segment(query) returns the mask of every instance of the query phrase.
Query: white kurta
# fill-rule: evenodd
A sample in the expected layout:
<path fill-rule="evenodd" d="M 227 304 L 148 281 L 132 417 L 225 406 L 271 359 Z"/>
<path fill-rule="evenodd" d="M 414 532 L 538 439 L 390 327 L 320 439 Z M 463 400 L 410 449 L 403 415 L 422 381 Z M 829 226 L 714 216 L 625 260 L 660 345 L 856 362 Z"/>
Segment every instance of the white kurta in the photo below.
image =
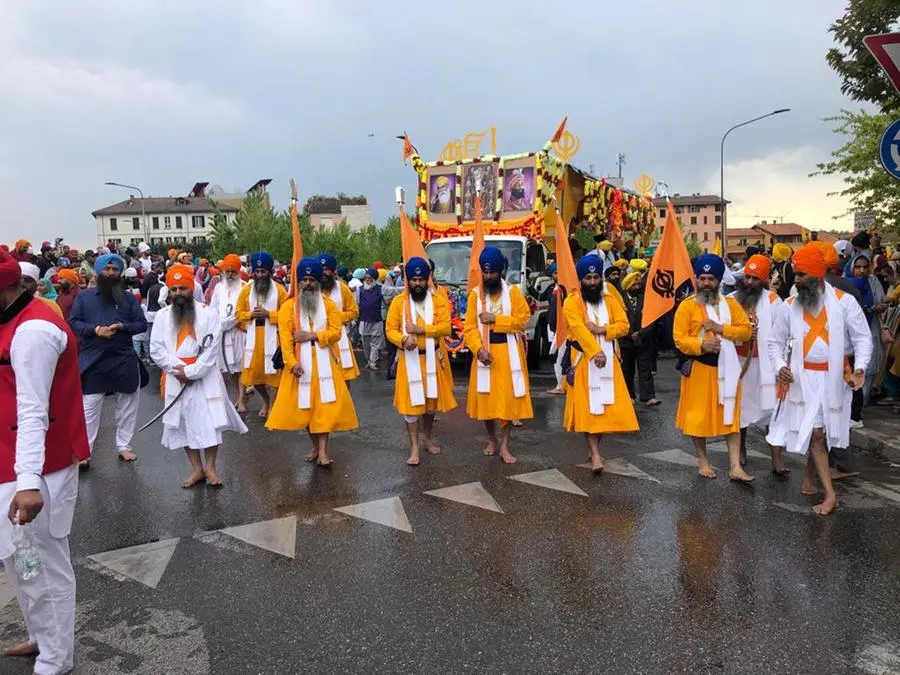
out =
<path fill-rule="evenodd" d="M 761 383 L 761 358 L 753 357 L 746 372 L 741 381 L 741 429 L 747 428 L 752 425 L 767 424 L 770 419 L 776 403 L 773 391 L 768 391 L 763 396 L 763 387 Z M 761 331 L 758 323 L 763 315 L 760 311 L 756 311 L 757 325 L 757 334 L 756 351 L 767 351 L 767 345 L 761 334 L 770 335 L 779 307 L 783 302 L 777 294 L 765 290 L 760 298 L 759 303 L 765 302 L 769 303 L 769 326 L 767 331 Z M 777 377 L 777 372 L 773 372 L 766 380 L 774 382 Z M 767 363 L 771 366 L 771 359 L 766 359 Z M 743 366 L 744 357 L 740 357 Z"/>
<path fill-rule="evenodd" d="M 794 379 L 777 418 L 773 415 L 767 440 L 771 445 L 783 447 L 790 453 L 807 454 L 812 429 L 825 429 L 827 446 L 841 448 L 848 448 L 852 388 L 844 383 L 838 388 L 840 401 L 829 401 L 829 391 L 833 390 L 836 378 L 843 380 L 843 372 L 812 370 L 802 367 L 804 362 L 821 364 L 829 362 L 836 321 L 829 315 L 827 325 L 830 337 L 829 344 L 818 338 L 814 341 L 807 354 L 803 354 L 803 344 L 810 327 L 802 317 L 802 311 L 795 297 L 779 305 L 768 343 L 769 351 L 776 373 L 786 366 L 791 368 Z M 872 355 L 871 332 L 858 302 L 849 294 L 840 292 L 840 297 L 834 296 L 834 305 L 840 313 L 839 321 L 843 323 L 844 355 L 855 355 L 855 369 L 866 370 Z M 793 347 L 790 365 L 786 360 L 788 346 L 792 341 Z M 836 290 L 826 282 L 825 293 L 833 294 Z M 801 313 L 800 321 L 792 321 L 792 313 Z M 812 314 L 825 311 L 824 302 Z M 792 334 L 795 324 L 802 327 L 797 334 Z"/>
<path fill-rule="evenodd" d="M 238 327 L 236 316 L 237 299 L 244 284 L 239 279 L 232 283 L 228 283 L 223 279 L 216 285 L 211 299 L 210 306 L 219 317 L 222 333 L 222 344 L 218 351 L 218 366 L 221 371 L 233 374 L 241 373 L 243 369 L 243 361 L 246 339 L 246 333 Z"/>
<path fill-rule="evenodd" d="M 186 365 L 181 357 L 197 357 L 199 344 L 206 335 L 212 335 L 212 341 L 195 363 L 185 366 L 185 374 L 192 382 L 178 401 L 163 418 L 162 444 L 170 449 L 187 448 L 198 450 L 221 445 L 223 431 L 246 433 L 247 429 L 228 397 L 224 381 L 217 366 L 221 343 L 220 325 L 216 314 L 209 306 L 195 304 L 195 331 L 197 338 L 188 337 L 176 348 L 178 330 L 170 307 L 163 308 L 157 314 L 151 337 L 150 352 L 153 359 L 166 374 L 165 404 L 169 405 L 182 388 L 181 383 L 171 374 L 177 365 Z"/>

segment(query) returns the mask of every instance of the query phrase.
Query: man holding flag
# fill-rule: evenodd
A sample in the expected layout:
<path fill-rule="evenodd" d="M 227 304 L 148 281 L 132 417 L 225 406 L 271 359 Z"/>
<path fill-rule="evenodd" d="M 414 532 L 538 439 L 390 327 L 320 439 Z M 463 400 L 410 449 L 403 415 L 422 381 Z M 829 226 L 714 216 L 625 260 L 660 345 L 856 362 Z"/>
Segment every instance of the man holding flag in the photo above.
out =
<path fill-rule="evenodd" d="M 339 341 L 333 350 L 341 365 L 345 381 L 356 379 L 360 373 L 354 352 L 348 336 L 347 326 L 359 317 L 359 309 L 353 293 L 348 286 L 337 274 L 337 262 L 334 256 L 328 253 L 319 253 L 317 257 L 322 267 L 322 276 L 320 284 L 322 292 L 334 302 L 342 316 L 342 333 Z"/>
<path fill-rule="evenodd" d="M 589 447 L 593 473 L 601 473 L 604 467 L 604 461 L 599 452 L 601 434 L 638 431 L 639 427 L 632 402 L 626 386 L 618 360 L 615 356 L 615 340 L 628 334 L 629 324 L 623 308 L 604 288 L 602 259 L 594 254 L 589 254 L 581 258 L 576 268 L 581 293 L 571 293 L 564 303 L 564 314 L 570 338 L 568 344 L 574 371 L 574 382 L 567 387 L 564 426 L 567 431 L 584 433 Z"/>

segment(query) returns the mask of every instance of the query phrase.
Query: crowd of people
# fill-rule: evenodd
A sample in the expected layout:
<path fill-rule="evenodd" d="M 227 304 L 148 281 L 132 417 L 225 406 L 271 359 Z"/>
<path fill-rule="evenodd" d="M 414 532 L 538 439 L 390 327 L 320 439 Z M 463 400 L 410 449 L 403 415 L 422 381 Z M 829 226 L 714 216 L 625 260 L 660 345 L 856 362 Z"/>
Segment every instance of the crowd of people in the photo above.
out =
<path fill-rule="evenodd" d="M 209 261 L 175 249 L 157 257 L 146 244 L 119 252 L 113 244 L 83 253 L 44 241 L 38 255 L 25 240 L 0 249 L 0 392 L 6 399 L 0 488 L 11 507 L 0 528 L 0 553 L 26 618 L 29 638 L 6 653 L 36 655 L 45 672 L 62 672 L 73 657 L 74 580 L 66 542 L 74 511 L 79 467 L 89 467 L 105 399 L 115 405 L 115 445 L 119 460 L 133 462 L 140 393 L 158 369 L 164 410 L 149 423 L 161 420 L 161 446 L 184 450 L 191 469 L 181 486 L 224 485 L 215 462 L 226 431 L 246 434 L 247 397 L 260 396 L 259 417 L 270 431 L 306 431 L 310 444 L 304 460 L 330 470 L 329 437 L 360 426 L 349 385 L 364 367 L 393 379 L 394 407 L 408 434 L 410 467 L 439 452 L 435 415 L 457 408 L 447 338 L 457 320 L 471 358 L 465 412 L 486 426 L 484 454 L 514 464 L 512 429 L 534 416 L 523 332 L 533 310 L 518 285 L 506 282 L 507 261 L 500 249 L 487 245 L 476 258 L 482 281 L 468 294 L 464 316 L 456 317 L 447 289 L 436 282 L 431 261 L 416 256 L 390 269 L 379 263 L 351 272 L 327 252 L 304 258 L 293 270 L 263 251 Z M 754 424 L 765 431 L 775 476 L 785 476 L 784 451 L 808 456 L 801 489 L 806 494 L 825 493 L 815 512 L 826 516 L 838 506 L 833 481 L 853 474 L 848 433 L 868 401 L 894 402 L 899 389 L 900 360 L 895 353 L 900 294 L 893 255 L 873 236 L 862 233 L 833 245 L 813 240 L 794 251 L 779 243 L 768 253 L 751 247 L 737 264 L 708 253 L 693 260 L 696 285 L 678 289 L 675 310 L 648 328 L 641 327 L 648 264 L 634 243 L 600 241 L 577 261 L 578 292 L 553 287 L 549 327 L 567 332 L 553 355 L 557 383 L 551 392 L 565 397 L 563 429 L 583 435 L 594 473 L 603 473 L 602 437 L 640 430 L 634 404 L 658 407 L 654 381 L 660 351 L 675 347 L 681 384 L 674 425 L 693 441 L 701 477 L 717 477 L 705 450 L 709 438 L 725 437 L 732 481 L 753 481 L 745 469 L 747 429 Z M 31 530 L 44 566 L 40 584 L 19 573 L 11 533 L 32 520 Z"/>

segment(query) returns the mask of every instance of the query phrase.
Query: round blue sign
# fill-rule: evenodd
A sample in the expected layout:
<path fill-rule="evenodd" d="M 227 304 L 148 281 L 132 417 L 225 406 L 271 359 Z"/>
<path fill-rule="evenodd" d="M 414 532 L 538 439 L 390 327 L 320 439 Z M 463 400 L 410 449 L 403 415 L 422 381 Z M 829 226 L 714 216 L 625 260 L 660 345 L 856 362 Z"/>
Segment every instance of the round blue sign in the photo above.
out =
<path fill-rule="evenodd" d="M 882 165 L 887 172 L 896 179 L 900 180 L 900 120 L 896 120 L 888 126 L 881 138 L 879 145 L 879 158 Z"/>

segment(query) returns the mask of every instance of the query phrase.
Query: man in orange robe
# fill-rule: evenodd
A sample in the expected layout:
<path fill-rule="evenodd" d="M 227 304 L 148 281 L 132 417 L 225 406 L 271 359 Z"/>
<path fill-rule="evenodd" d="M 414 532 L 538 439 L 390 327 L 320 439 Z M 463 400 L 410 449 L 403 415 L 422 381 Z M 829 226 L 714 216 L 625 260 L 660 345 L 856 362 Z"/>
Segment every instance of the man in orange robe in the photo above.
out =
<path fill-rule="evenodd" d="M 322 267 L 322 277 L 320 285 L 323 295 L 330 298 L 341 313 L 342 319 L 342 333 L 340 339 L 332 349 L 339 361 L 346 381 L 356 379 L 360 373 L 357 361 L 348 334 L 348 325 L 359 318 L 359 309 L 353 292 L 349 287 L 337 274 L 337 261 L 333 255 L 326 253 L 319 253 L 317 257 Z"/>
<path fill-rule="evenodd" d="M 498 451 L 497 424 L 499 419 L 502 434 L 499 444 L 499 453 L 502 461 L 510 465 L 518 460 L 510 453 L 509 445 L 513 421 L 533 418 L 529 379 L 521 335 L 530 316 L 529 307 L 520 289 L 501 278 L 506 266 L 502 252 L 496 247 L 489 246 L 484 248 L 478 259 L 483 278 L 482 286 L 469 292 L 464 329 L 465 344 L 473 356 L 467 400 L 467 414 L 472 418 L 485 422 L 489 440 L 483 451 L 485 455 L 492 456 Z"/>
<path fill-rule="evenodd" d="M 568 327 L 570 358 L 574 371 L 573 385 L 566 385 L 566 402 L 563 427 L 568 431 L 584 433 L 590 450 L 592 469 L 596 474 L 603 471 L 604 461 L 599 452 L 601 434 L 638 431 L 639 427 L 632 402 L 618 360 L 615 356 L 615 340 L 628 334 L 629 323 L 623 308 L 603 286 L 603 261 L 594 253 L 581 257 L 576 268 L 581 285 L 580 294 L 571 294 L 563 303 L 563 313 Z"/>
<path fill-rule="evenodd" d="M 322 271 L 318 258 L 305 258 L 299 263 L 296 274 L 299 293 L 285 302 L 279 316 L 279 336 L 284 362 L 279 389 L 266 428 L 273 430 L 307 430 L 314 448 L 303 458 L 308 462 L 316 462 L 319 467 L 331 468 L 331 461 L 327 454 L 330 432 L 354 430 L 358 427 L 356 412 L 338 360 L 334 358 L 331 348 L 341 338 L 341 313 L 332 301 L 321 293 L 320 282 Z M 300 304 L 299 325 L 295 313 L 295 302 Z"/>
<path fill-rule="evenodd" d="M 706 478 L 715 478 L 716 474 L 709 462 L 706 450 L 707 439 L 724 436 L 727 444 L 730 464 L 729 478 L 747 483 L 754 479 L 743 470 L 740 461 L 740 363 L 734 342 L 748 342 L 752 334 L 752 328 L 746 313 L 736 299 L 720 295 L 720 287 L 725 268 L 723 259 L 710 253 L 697 258 L 694 268 L 698 291 L 679 305 L 674 318 L 673 336 L 676 347 L 683 355 L 678 361 L 682 374 L 680 395 L 675 423 L 677 428 L 691 438 L 699 460 L 699 474 Z"/>
<path fill-rule="evenodd" d="M 420 463 L 418 431 L 421 416 L 426 451 L 437 455 L 441 450 L 432 437 L 435 412 L 446 412 L 456 407 L 457 403 L 453 393 L 453 378 L 450 365 L 441 348 L 442 338 L 450 334 L 450 306 L 444 294 L 428 287 L 432 268 L 424 258 L 412 257 L 405 265 L 407 290 L 393 299 L 386 320 L 386 338 L 398 347 L 399 353 L 393 405 L 405 421 L 410 441 L 410 456 L 406 463 L 414 467 Z"/>

